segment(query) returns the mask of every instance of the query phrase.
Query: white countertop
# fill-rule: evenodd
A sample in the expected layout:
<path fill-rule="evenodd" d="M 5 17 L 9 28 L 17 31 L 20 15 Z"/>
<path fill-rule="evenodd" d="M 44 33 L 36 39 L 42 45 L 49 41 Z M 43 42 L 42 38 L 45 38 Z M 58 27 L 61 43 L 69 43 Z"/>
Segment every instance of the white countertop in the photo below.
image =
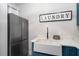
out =
<path fill-rule="evenodd" d="M 71 39 L 67 40 L 69 39 L 60 39 L 60 40 L 48 39 L 48 40 L 44 38 L 40 38 L 38 37 L 33 40 L 31 41 L 36 43 L 39 44 L 52 45 L 61 46 L 59 45 L 71 46 L 78 48 L 79 48 L 79 43 L 78 42 Z"/>

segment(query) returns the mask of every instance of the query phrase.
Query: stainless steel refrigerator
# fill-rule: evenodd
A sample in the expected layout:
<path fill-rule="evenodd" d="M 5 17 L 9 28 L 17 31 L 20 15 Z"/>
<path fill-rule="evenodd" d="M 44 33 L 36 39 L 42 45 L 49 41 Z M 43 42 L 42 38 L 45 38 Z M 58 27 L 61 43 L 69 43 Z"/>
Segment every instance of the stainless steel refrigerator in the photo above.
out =
<path fill-rule="evenodd" d="M 8 55 L 11 56 L 27 56 L 28 54 L 28 20 L 21 17 L 13 14 L 11 13 L 9 13 L 8 16 Z"/>

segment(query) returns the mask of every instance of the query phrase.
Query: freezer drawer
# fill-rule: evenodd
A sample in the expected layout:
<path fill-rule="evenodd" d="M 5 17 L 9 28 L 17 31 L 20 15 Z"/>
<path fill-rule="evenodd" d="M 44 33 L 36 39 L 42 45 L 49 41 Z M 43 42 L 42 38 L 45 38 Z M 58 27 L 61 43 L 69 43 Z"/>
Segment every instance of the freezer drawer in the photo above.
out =
<path fill-rule="evenodd" d="M 23 56 L 27 56 L 28 54 L 28 40 L 23 40 L 21 46 L 21 51 Z"/>

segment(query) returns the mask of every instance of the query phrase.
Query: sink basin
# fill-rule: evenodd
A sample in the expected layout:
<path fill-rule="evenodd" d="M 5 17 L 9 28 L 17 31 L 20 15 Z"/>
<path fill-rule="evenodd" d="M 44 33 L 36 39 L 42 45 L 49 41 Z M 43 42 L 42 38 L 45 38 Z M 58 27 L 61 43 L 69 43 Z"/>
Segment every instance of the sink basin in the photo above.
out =
<path fill-rule="evenodd" d="M 39 39 L 35 41 L 34 44 L 34 51 L 39 52 L 40 52 L 53 55 L 62 55 L 62 49 L 61 46 L 62 48 L 61 44 L 58 43 L 60 42 L 55 42 L 58 40 L 49 40 L 43 39 Z"/>

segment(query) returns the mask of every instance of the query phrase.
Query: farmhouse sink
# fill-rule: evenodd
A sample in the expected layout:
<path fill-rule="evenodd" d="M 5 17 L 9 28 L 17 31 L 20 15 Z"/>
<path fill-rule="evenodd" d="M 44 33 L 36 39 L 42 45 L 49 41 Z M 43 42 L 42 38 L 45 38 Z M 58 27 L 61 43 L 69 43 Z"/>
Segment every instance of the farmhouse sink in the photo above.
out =
<path fill-rule="evenodd" d="M 32 49 L 36 52 L 39 52 L 48 54 L 55 55 L 62 55 L 62 48 L 61 43 L 60 45 L 57 41 L 56 43 L 57 40 L 51 40 L 43 39 L 39 39 L 35 41 L 34 44 L 34 49 Z"/>

